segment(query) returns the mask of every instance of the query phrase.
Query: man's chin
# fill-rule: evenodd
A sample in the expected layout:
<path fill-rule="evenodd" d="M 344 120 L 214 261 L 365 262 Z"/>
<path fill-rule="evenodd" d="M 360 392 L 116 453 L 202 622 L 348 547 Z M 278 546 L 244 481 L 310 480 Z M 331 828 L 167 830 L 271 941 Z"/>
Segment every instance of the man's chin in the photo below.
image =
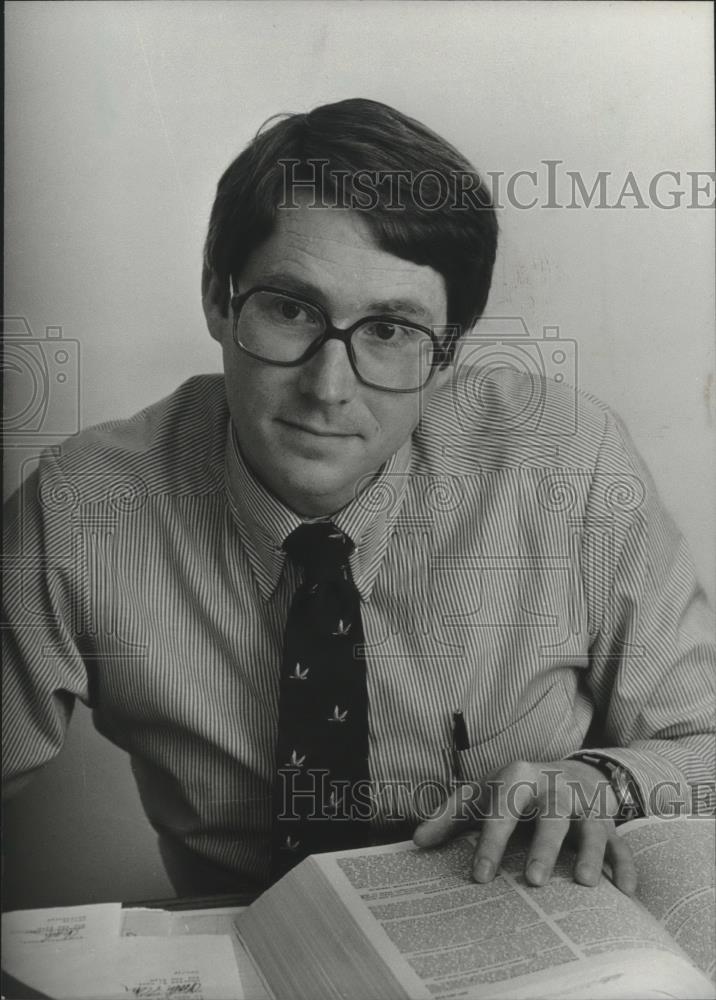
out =
<path fill-rule="evenodd" d="M 287 474 L 274 484 L 274 491 L 285 504 L 302 516 L 315 517 L 333 513 L 344 507 L 355 498 L 357 491 L 357 484 L 363 480 L 364 476 L 347 475 L 343 476 L 337 475 L 334 464 L 329 468 L 322 468 L 323 463 L 316 461 L 304 461 L 299 469 L 287 470 Z"/>

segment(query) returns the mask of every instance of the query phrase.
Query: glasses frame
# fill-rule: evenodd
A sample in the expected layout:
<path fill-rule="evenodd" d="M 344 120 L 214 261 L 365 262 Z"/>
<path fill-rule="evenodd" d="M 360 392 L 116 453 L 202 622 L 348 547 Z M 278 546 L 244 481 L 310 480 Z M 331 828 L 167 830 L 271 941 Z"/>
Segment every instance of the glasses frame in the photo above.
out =
<path fill-rule="evenodd" d="M 382 391 L 402 394 L 419 392 L 427 386 L 438 367 L 443 367 L 449 363 L 453 344 L 457 338 L 456 327 L 451 327 L 445 344 L 441 344 L 431 329 L 400 317 L 388 314 L 371 315 L 363 317 L 343 330 L 334 325 L 324 307 L 309 297 L 301 295 L 271 285 L 258 285 L 240 294 L 232 294 L 230 301 L 234 315 L 233 326 L 233 340 L 236 347 L 249 356 L 266 364 L 287 368 L 298 367 L 312 358 L 332 338 L 344 343 L 353 373 L 362 384 Z M 311 306 L 322 317 L 325 327 L 324 333 L 312 343 L 299 359 L 290 362 L 269 360 L 247 349 L 237 338 L 238 323 L 241 310 L 248 299 L 257 292 L 273 292 L 293 301 Z M 367 323 L 376 321 L 406 326 L 428 335 L 432 343 L 433 353 L 427 378 L 420 386 L 408 389 L 393 388 L 377 384 L 363 377 L 358 370 L 353 350 L 352 337 L 356 330 Z"/>

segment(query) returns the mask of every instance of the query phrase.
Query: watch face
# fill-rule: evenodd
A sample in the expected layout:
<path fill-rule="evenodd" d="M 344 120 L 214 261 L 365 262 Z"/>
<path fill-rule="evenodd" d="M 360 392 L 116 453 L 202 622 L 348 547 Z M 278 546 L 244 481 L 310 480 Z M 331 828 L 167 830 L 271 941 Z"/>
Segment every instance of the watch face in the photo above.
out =
<path fill-rule="evenodd" d="M 618 806 L 616 820 L 624 821 L 639 817 L 644 815 L 635 783 L 630 773 L 626 768 L 614 761 L 594 755 L 585 753 L 576 758 L 583 762 L 591 765 L 600 770 L 614 791 Z"/>
<path fill-rule="evenodd" d="M 611 777 L 612 784 L 619 803 L 619 817 L 626 820 L 642 815 L 641 809 L 633 780 L 625 768 L 619 765 L 613 765 Z"/>

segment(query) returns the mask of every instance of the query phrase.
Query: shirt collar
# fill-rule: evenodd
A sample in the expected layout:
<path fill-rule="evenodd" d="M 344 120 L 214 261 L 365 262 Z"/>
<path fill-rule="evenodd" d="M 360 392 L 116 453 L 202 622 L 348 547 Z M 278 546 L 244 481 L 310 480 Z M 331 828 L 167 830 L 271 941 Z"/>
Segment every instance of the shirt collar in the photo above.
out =
<path fill-rule="evenodd" d="M 233 426 L 229 420 L 225 462 L 226 490 L 230 508 L 244 544 L 261 594 L 267 600 L 273 595 L 281 577 L 286 559 L 282 546 L 285 539 L 295 528 L 311 519 L 302 518 L 286 506 L 257 480 L 246 464 L 237 442 Z M 329 519 L 355 543 L 355 549 L 349 557 L 353 578 L 362 599 L 368 601 L 388 544 L 392 525 L 404 498 L 411 458 L 411 443 L 409 439 L 385 464 L 370 485 L 353 500 Z"/>

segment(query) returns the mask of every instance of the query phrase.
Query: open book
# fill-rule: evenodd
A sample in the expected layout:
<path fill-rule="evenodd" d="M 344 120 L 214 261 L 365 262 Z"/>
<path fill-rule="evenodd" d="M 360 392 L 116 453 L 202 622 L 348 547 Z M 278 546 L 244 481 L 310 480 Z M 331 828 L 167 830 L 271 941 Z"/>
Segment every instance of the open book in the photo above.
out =
<path fill-rule="evenodd" d="M 434 850 L 419 850 L 409 843 L 312 856 L 300 864 L 235 919 L 237 933 L 263 979 L 268 994 L 280 1000 L 359 1000 L 385 998 L 575 998 L 716 997 L 714 982 L 716 940 L 714 882 L 716 824 L 704 819 L 635 820 L 618 829 L 635 854 L 639 878 L 637 898 L 627 898 L 604 876 L 596 888 L 581 887 L 572 881 L 570 858 L 560 861 L 551 882 L 541 888 L 528 887 L 523 877 L 525 849 L 511 850 L 494 881 L 483 886 L 470 880 L 471 859 L 476 837 L 470 834 Z"/>

